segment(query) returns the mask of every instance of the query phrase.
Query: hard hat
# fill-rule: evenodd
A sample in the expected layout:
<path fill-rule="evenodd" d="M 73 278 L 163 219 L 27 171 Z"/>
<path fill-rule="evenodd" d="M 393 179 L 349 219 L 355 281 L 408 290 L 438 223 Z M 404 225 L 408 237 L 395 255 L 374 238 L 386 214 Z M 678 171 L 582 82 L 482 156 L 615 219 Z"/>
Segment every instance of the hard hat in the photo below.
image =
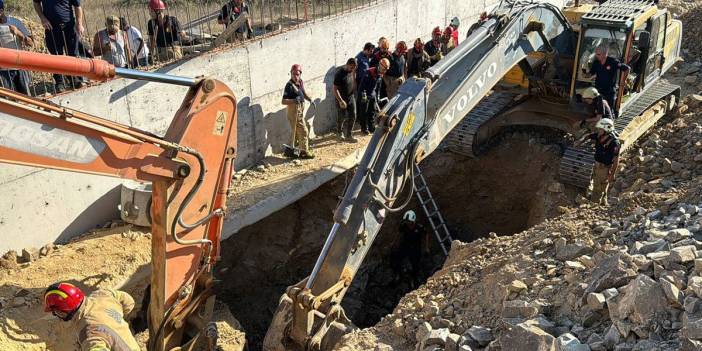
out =
<path fill-rule="evenodd" d="M 399 41 L 396 45 L 396 50 L 401 54 L 403 54 L 407 52 L 407 46 L 405 41 Z"/>
<path fill-rule="evenodd" d="M 594 99 L 595 97 L 599 96 L 599 93 L 595 87 L 589 87 L 582 91 L 581 96 L 584 98 L 590 99 Z"/>
<path fill-rule="evenodd" d="M 160 0 L 150 0 L 149 3 L 149 7 L 150 9 L 155 11 L 158 10 L 164 10 L 166 9 L 166 5 L 164 1 Z"/>
<path fill-rule="evenodd" d="M 602 118 L 597 122 L 595 127 L 603 130 L 607 132 L 612 132 L 614 129 L 614 122 L 612 119 L 606 118 Z"/>
<path fill-rule="evenodd" d="M 379 67 L 380 67 L 384 70 L 386 70 L 390 68 L 390 63 L 389 59 L 385 58 L 384 58 L 379 61 Z"/>
<path fill-rule="evenodd" d="M 447 27 L 446 27 L 443 33 L 443 35 L 447 36 L 451 36 L 454 30 L 453 31 L 453 27 L 449 26 Z"/>
<path fill-rule="evenodd" d="M 416 219 L 416 215 L 414 211 L 413 210 L 409 210 L 405 212 L 402 219 L 414 222 Z"/>
<path fill-rule="evenodd" d="M 460 26 L 460 19 L 457 17 L 453 17 L 450 23 L 451 26 L 458 27 Z"/>
<path fill-rule="evenodd" d="M 387 49 L 386 50 L 390 48 L 390 44 L 388 39 L 383 37 L 383 38 L 380 39 L 379 44 L 379 48 L 383 49 Z"/>
<path fill-rule="evenodd" d="M 73 315 L 83 302 L 85 297 L 84 293 L 77 287 L 69 283 L 62 282 L 53 284 L 47 288 L 44 294 L 45 312 L 59 312 L 67 315 L 61 318 L 65 320 L 70 320 Z"/>
<path fill-rule="evenodd" d="M 441 28 L 437 26 L 437 27 L 434 28 L 432 32 L 432 35 L 442 35 L 442 33 Z"/>
<path fill-rule="evenodd" d="M 300 71 L 298 72 L 302 73 L 302 68 L 300 64 L 293 64 L 291 67 L 290 71 L 292 72 L 295 71 Z"/>

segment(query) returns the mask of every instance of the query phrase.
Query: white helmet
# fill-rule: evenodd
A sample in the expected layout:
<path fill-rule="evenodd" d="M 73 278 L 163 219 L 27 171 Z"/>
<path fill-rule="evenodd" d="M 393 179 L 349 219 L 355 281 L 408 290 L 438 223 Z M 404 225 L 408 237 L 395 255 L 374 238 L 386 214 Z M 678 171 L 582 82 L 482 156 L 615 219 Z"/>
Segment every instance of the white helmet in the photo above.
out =
<path fill-rule="evenodd" d="M 453 17 L 450 23 L 451 26 L 458 27 L 460 26 L 460 19 L 457 17 Z"/>
<path fill-rule="evenodd" d="M 614 122 L 612 119 L 606 118 L 602 118 L 597 122 L 595 127 L 603 130 L 606 132 L 612 132 L 614 129 Z"/>
<path fill-rule="evenodd" d="M 416 218 L 416 215 L 414 211 L 413 210 L 409 210 L 405 212 L 403 216 L 403 220 L 407 220 L 413 222 L 415 222 Z"/>
<path fill-rule="evenodd" d="M 588 87 L 582 91 L 581 96 L 584 98 L 593 99 L 598 96 L 600 95 L 597 89 L 593 87 Z"/>

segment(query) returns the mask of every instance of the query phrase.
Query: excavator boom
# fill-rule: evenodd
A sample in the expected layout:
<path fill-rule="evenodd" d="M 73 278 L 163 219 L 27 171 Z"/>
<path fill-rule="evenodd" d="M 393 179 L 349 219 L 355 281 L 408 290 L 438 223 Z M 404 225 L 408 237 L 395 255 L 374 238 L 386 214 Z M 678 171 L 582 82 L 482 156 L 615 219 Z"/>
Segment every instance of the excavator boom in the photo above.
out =
<path fill-rule="evenodd" d="M 324 350 L 332 348 L 340 336 L 353 328 L 339 305 L 388 214 L 402 210 L 410 201 L 413 193 L 414 165 L 433 151 L 447 135 L 509 69 L 523 61 L 529 52 L 540 51 L 565 50 L 574 37 L 570 26 L 558 8 L 549 4 L 532 2 L 516 1 L 505 4 L 497 10 L 459 46 L 436 65 L 428 70 L 425 79 L 412 79 L 402 85 L 397 94 L 380 113 L 378 126 L 334 216 L 334 224 L 310 276 L 296 285 L 288 288 L 282 298 L 264 342 L 264 350 L 287 350 L 291 349 Z"/>
<path fill-rule="evenodd" d="M 236 99 L 227 85 L 212 79 L 195 79 L 117 68 L 104 61 L 55 56 L 0 48 L 0 67 L 40 71 L 59 74 L 85 76 L 102 81 L 119 76 L 183 85 L 190 87 L 181 105 L 163 137 L 23 95 L 0 88 L 0 162 L 79 172 L 153 182 L 151 211 L 152 231 L 151 287 L 149 311 L 150 351 L 187 349 L 206 336 L 202 332 L 209 321 L 214 303 L 212 268 L 219 257 L 219 244 L 236 143 Z"/>

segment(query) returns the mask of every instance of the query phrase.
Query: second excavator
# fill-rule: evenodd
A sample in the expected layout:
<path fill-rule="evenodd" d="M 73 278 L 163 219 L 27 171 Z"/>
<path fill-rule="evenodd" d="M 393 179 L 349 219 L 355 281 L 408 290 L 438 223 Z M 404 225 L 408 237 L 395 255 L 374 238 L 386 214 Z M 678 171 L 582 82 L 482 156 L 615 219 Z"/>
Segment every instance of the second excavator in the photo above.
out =
<path fill-rule="evenodd" d="M 529 1 L 504 1 L 455 49 L 441 61 L 427 71 L 424 78 L 408 80 L 378 116 L 378 126 L 333 217 L 334 223 L 310 276 L 288 289 L 282 297 L 264 342 L 264 350 L 330 350 L 340 338 L 354 328 L 341 306 L 342 300 L 384 221 L 391 213 L 401 211 L 410 201 L 414 192 L 415 167 L 445 140 L 449 149 L 473 156 L 478 155 L 491 138 L 508 126 L 532 126 L 559 130 L 565 138 L 580 131 L 581 122 L 592 114 L 579 93 L 595 83 L 581 72 L 593 61 L 595 48 L 605 45 L 616 58 L 632 67 L 630 73 L 618 75 L 617 106 L 620 115 L 615 124 L 626 149 L 662 116 L 674 107 L 679 98 L 680 87 L 662 81 L 661 77 L 678 59 L 683 25 L 652 1 L 630 0 L 610 0 L 600 6 L 578 5 L 562 10 L 552 4 Z M 593 161 L 591 150 L 571 146 L 565 149 L 561 167 L 561 181 L 578 186 L 589 184 Z"/>

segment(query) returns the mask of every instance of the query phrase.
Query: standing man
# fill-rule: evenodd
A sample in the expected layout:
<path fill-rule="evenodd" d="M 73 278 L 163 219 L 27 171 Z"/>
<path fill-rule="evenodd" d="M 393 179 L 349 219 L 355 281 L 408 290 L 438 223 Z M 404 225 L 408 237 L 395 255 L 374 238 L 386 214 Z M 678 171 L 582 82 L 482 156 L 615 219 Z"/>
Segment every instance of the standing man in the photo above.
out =
<path fill-rule="evenodd" d="M 148 47 L 143 39 L 142 33 L 135 27 L 130 25 L 128 21 L 125 17 L 120 17 L 120 25 L 122 30 L 126 34 L 128 46 L 128 52 L 131 54 L 129 58 L 129 63 L 131 67 L 146 67 L 148 64 L 149 51 Z"/>
<path fill-rule="evenodd" d="M 111 63 L 117 67 L 126 68 L 128 65 L 128 57 L 131 57 L 131 53 L 128 52 L 128 41 L 124 32 L 121 31 L 120 26 L 120 19 L 116 16 L 108 16 L 106 19 L 106 28 L 99 31 L 95 34 L 93 41 L 93 56 L 102 56 L 102 59 Z"/>
<path fill-rule="evenodd" d="M 71 323 L 71 328 L 77 335 L 81 351 L 139 351 L 140 347 L 132 334 L 128 323 L 123 319 L 135 306 L 134 300 L 129 294 L 116 290 L 98 290 L 86 297 L 79 288 L 71 284 L 63 282 L 50 285 L 44 293 L 44 310 L 51 313 L 62 320 Z"/>
<path fill-rule="evenodd" d="M 231 0 L 221 7 L 218 23 L 223 24 L 227 27 L 244 13 L 251 14 L 248 5 L 242 0 Z M 235 35 L 234 39 L 241 41 L 251 38 L 252 32 L 252 21 L 250 16 L 243 25 L 236 29 Z"/>
<path fill-rule="evenodd" d="M 356 82 L 362 82 L 367 73 L 370 66 L 370 61 L 372 57 L 375 47 L 372 43 L 368 42 L 364 45 L 363 50 L 357 54 L 355 58 L 357 63 L 356 78 Z"/>
<path fill-rule="evenodd" d="M 389 60 L 392 60 L 392 54 L 389 49 L 390 45 L 388 39 L 384 37 L 380 37 L 378 46 L 375 50 L 372 58 L 370 63 L 370 67 L 377 67 L 381 59 L 386 58 Z"/>
<path fill-rule="evenodd" d="M 460 19 L 457 17 L 453 17 L 450 23 L 450 27 L 451 27 L 453 31 L 452 32 L 453 46 L 456 47 L 459 45 L 459 35 L 458 28 L 460 25 Z"/>
<path fill-rule="evenodd" d="M 360 94 L 358 109 L 358 117 L 362 132 L 364 136 L 375 131 L 374 115 L 379 109 L 378 102 L 382 96 L 384 87 L 383 78 L 390 64 L 387 59 L 382 59 L 377 67 L 371 67 L 363 79 L 358 85 L 358 89 Z"/>
<path fill-rule="evenodd" d="M 442 55 L 445 56 L 451 51 L 455 48 L 454 41 L 453 27 L 449 26 L 447 27 L 446 27 L 443 33 L 441 41 L 442 41 L 441 52 L 442 50 Z"/>
<path fill-rule="evenodd" d="M 78 44 L 80 37 L 84 34 L 85 30 L 83 24 L 83 13 L 80 0 L 33 0 L 34 9 L 38 16 L 45 30 L 45 43 L 49 52 L 54 55 L 66 55 L 76 57 L 78 56 Z M 57 74 L 53 74 L 56 92 L 61 92 L 65 90 L 64 76 Z M 68 76 L 68 81 L 72 88 L 81 88 L 84 84 L 81 79 Z"/>
<path fill-rule="evenodd" d="M 4 8 L 4 1 L 0 0 L 0 47 L 5 48 L 20 50 L 27 46 L 33 45 L 33 41 L 31 35 L 22 22 L 14 18 L 5 15 Z M 30 95 L 30 84 L 31 80 L 28 72 L 14 69 L 0 69 L 0 87 L 11 89 L 26 95 Z"/>
<path fill-rule="evenodd" d="M 432 40 L 425 44 L 424 48 L 430 58 L 430 65 L 432 66 L 438 62 L 442 57 L 442 50 L 443 52 L 441 37 L 442 39 L 442 33 L 441 29 L 437 25 L 432 32 Z"/>
<path fill-rule="evenodd" d="M 151 17 L 148 23 L 148 34 L 150 38 L 149 48 L 151 52 L 155 53 L 156 59 L 160 61 L 177 60 L 183 57 L 182 49 L 180 45 L 180 41 L 187 38 L 186 34 L 180 27 L 178 19 L 174 16 L 165 15 L 166 5 L 162 0 L 150 0 L 149 6 Z"/>
<path fill-rule="evenodd" d="M 315 156 L 309 149 L 309 131 L 306 123 L 304 119 L 304 100 L 311 102 L 312 100 L 306 93 L 303 81 L 301 78 L 302 70 L 301 65 L 295 63 L 291 68 L 291 78 L 285 86 L 282 100 L 282 104 L 287 106 L 287 117 L 293 132 L 293 139 L 292 146 L 301 150 L 301 158 L 313 159 Z"/>
<path fill-rule="evenodd" d="M 407 46 L 404 41 L 401 41 L 396 44 L 396 50 L 393 52 L 391 61 L 389 60 L 390 65 L 386 73 L 383 77 L 387 93 L 387 97 L 391 99 L 396 95 L 399 88 L 404 82 L 406 80 L 405 75 Z"/>
<path fill-rule="evenodd" d="M 354 93 L 355 81 L 354 83 L 355 72 L 357 65 L 355 58 L 349 58 L 344 66 L 338 68 L 334 76 L 333 85 L 333 92 L 338 109 L 337 124 L 337 135 L 347 142 L 352 143 L 357 142 L 357 139 L 353 138 L 352 133 L 353 126 L 356 118 L 356 105 Z"/>
<path fill-rule="evenodd" d="M 423 73 L 430 65 L 430 57 L 424 49 L 424 44 L 421 39 L 422 38 L 417 38 L 414 43 L 413 49 L 408 52 L 407 57 L 406 72 L 405 76 L 408 77 L 412 76 L 417 78 L 421 77 Z"/>
<path fill-rule="evenodd" d="M 618 159 L 620 151 L 621 143 L 614 131 L 614 121 L 607 118 L 603 118 L 596 123 L 596 132 L 585 136 L 583 139 L 589 138 L 595 141 L 595 164 L 593 172 L 592 185 L 592 189 L 590 199 L 594 203 L 607 206 L 608 204 L 607 200 L 609 185 L 614 181 L 616 172 L 618 167 Z"/>
<path fill-rule="evenodd" d="M 608 56 L 608 46 L 605 44 L 598 46 L 595 50 L 595 54 L 596 58 L 593 63 L 589 72 L 589 76 L 595 75 L 595 87 L 608 103 L 613 110 L 615 116 L 618 116 L 618 110 L 616 106 L 616 96 L 618 89 L 618 85 L 619 71 L 629 72 L 629 66 L 612 57 Z"/>

